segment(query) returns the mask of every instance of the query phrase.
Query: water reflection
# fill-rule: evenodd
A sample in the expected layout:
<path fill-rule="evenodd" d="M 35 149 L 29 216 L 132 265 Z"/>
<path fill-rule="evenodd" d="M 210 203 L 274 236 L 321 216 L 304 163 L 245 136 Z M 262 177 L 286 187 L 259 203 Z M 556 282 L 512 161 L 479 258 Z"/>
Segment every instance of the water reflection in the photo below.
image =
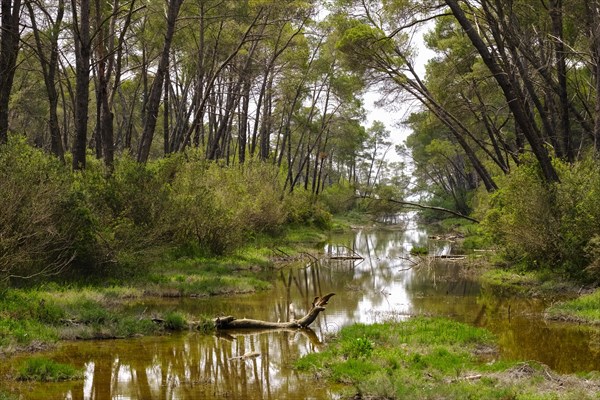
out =
<path fill-rule="evenodd" d="M 431 254 L 450 254 L 452 243 L 428 240 L 426 232 L 408 221 L 406 231 L 362 231 L 336 237 L 323 250 L 323 261 L 303 263 L 273 270 L 274 289 L 268 292 L 228 298 L 186 299 L 151 302 L 133 305 L 148 310 L 181 309 L 193 315 L 230 315 L 260 319 L 286 321 L 299 318 L 310 309 L 314 297 L 330 292 L 337 294 L 309 331 L 230 332 L 216 336 L 190 334 L 116 341 L 67 343 L 49 357 L 85 368 L 84 382 L 53 384 L 28 387 L 28 399 L 192 399 L 215 398 L 244 399 L 335 399 L 335 389 L 316 385 L 314 381 L 295 372 L 290 364 L 300 356 L 320 349 L 324 336 L 355 322 L 371 323 L 391 318 L 400 319 L 419 314 L 446 316 L 489 329 L 497 335 L 500 346 L 500 357 L 508 359 L 538 360 L 561 372 L 600 369 L 600 334 L 598 329 L 543 321 L 541 313 L 545 305 L 540 300 L 500 298 L 471 278 L 457 263 L 436 261 L 415 268 L 408 251 L 414 246 L 428 246 Z M 258 353 L 257 357 L 241 357 L 249 353 Z M 358 253 L 364 260 L 351 259 Z"/>

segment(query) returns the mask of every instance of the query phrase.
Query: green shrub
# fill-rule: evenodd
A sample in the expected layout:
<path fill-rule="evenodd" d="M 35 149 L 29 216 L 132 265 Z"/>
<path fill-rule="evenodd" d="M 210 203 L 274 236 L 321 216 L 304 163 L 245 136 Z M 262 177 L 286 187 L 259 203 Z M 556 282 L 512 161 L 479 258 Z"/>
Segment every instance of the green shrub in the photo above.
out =
<path fill-rule="evenodd" d="M 547 268 L 566 272 L 575 276 L 582 276 L 586 267 L 590 266 L 592 273 L 596 255 L 594 238 L 600 235 L 600 208 L 598 204 L 600 197 L 600 166 L 598 160 L 590 157 L 571 165 L 555 160 L 555 165 L 562 182 L 555 184 L 548 184 L 543 181 L 538 167 L 533 163 L 527 162 L 514 170 L 510 175 L 499 181 L 501 189 L 490 196 L 483 226 L 491 241 L 500 245 L 504 258 L 513 263 L 518 263 L 528 268 Z M 600 278 L 596 273 L 595 279 Z"/>
<path fill-rule="evenodd" d="M 70 191 L 71 175 L 68 169 L 55 158 L 45 154 L 40 150 L 27 145 L 22 138 L 12 137 L 9 143 L 0 147 L 0 225 L 0 281 L 58 274 L 70 266 L 77 255 L 81 231 L 86 222 L 76 212 L 72 212 Z"/>
<path fill-rule="evenodd" d="M 87 252 L 87 262 L 81 263 L 80 274 L 117 277 L 130 276 L 143 269 L 144 265 L 140 257 L 135 257 L 140 251 L 147 253 L 147 249 L 159 246 L 167 241 L 171 234 L 169 225 L 164 223 L 165 210 L 169 207 L 170 202 L 169 179 L 176 173 L 180 160 L 176 156 L 157 162 L 142 165 L 125 155 L 115 160 L 114 170 L 109 174 L 104 165 L 96 160 L 89 162 L 86 170 L 76 174 L 73 191 L 77 197 L 80 212 L 88 215 L 94 226 L 93 233 L 87 237 L 87 242 L 94 244 L 92 251 Z"/>
<path fill-rule="evenodd" d="M 77 379 L 81 379 L 82 375 L 81 371 L 70 365 L 61 363 L 42 357 L 36 357 L 26 360 L 19 368 L 17 378 L 20 380 L 46 382 L 53 382 Z"/>
<path fill-rule="evenodd" d="M 169 222 L 174 228 L 176 238 L 182 243 L 193 241 L 206 248 L 213 254 L 223 254 L 241 245 L 251 233 L 272 232 L 278 229 L 284 221 L 284 212 L 283 205 L 279 199 L 280 189 L 273 166 L 248 163 L 242 166 L 229 167 L 207 162 L 187 162 L 172 184 L 172 205 Z"/>
<path fill-rule="evenodd" d="M 327 209 L 333 214 L 340 214 L 352 210 L 356 203 L 355 189 L 346 182 L 326 187 L 320 197 L 321 200 Z"/>
<path fill-rule="evenodd" d="M 294 224 L 311 224 L 321 229 L 331 229 L 332 225 L 332 216 L 330 212 L 326 210 L 324 204 L 317 200 L 313 194 L 308 190 L 298 189 L 287 195 L 284 201 L 287 212 L 287 222 Z"/>

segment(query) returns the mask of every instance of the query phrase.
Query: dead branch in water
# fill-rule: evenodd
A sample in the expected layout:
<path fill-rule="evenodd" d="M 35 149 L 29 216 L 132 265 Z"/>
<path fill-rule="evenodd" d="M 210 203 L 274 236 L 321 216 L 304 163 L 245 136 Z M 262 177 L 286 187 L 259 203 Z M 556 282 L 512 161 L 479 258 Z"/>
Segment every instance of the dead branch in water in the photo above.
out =
<path fill-rule="evenodd" d="M 425 205 L 417 203 L 411 202 L 392 199 L 389 198 L 385 199 L 381 199 L 375 198 L 368 196 L 361 196 L 361 198 L 368 198 L 372 200 L 385 200 L 393 203 L 415 208 L 426 209 L 448 213 L 458 217 L 466 219 L 475 223 L 480 223 L 480 221 L 471 217 L 449 209 L 441 207 Z"/>
<path fill-rule="evenodd" d="M 242 319 L 237 319 L 233 316 L 219 317 L 214 320 L 215 328 L 218 330 L 241 329 L 297 329 L 306 328 L 315 321 L 320 312 L 324 311 L 327 304 L 330 298 L 336 294 L 330 293 L 324 296 L 315 298 L 312 307 L 306 315 L 300 319 L 288 322 L 275 322 L 244 318 Z"/>

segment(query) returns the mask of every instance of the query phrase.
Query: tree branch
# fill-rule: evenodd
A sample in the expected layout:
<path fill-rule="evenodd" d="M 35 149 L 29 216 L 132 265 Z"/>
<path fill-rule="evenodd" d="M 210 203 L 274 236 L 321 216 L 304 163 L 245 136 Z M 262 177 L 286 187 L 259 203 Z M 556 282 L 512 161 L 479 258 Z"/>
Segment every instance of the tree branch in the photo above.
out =
<path fill-rule="evenodd" d="M 449 209 L 441 207 L 434 206 L 430 206 L 417 203 L 405 201 L 392 199 L 379 199 L 371 197 L 365 196 L 361 196 L 361 198 L 368 198 L 374 200 L 385 200 L 393 203 L 422 209 L 426 209 L 443 212 L 451 214 L 460 218 L 466 219 L 472 222 L 476 223 L 480 223 L 480 221 L 471 217 Z"/>

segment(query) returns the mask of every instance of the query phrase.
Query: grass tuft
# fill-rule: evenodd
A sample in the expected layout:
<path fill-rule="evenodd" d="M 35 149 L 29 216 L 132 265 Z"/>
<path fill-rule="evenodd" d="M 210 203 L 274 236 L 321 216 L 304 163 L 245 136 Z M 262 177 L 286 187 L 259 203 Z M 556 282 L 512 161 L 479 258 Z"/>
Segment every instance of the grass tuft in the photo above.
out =
<path fill-rule="evenodd" d="M 18 371 L 17 379 L 25 381 L 52 382 L 80 379 L 82 375 L 81 371 L 70 365 L 60 363 L 44 357 L 35 357 L 27 360 L 21 365 Z"/>
<path fill-rule="evenodd" d="M 181 313 L 177 312 L 170 312 L 165 315 L 165 320 L 164 325 L 166 329 L 173 331 L 180 331 L 184 330 L 188 328 L 188 324 L 185 317 Z"/>

